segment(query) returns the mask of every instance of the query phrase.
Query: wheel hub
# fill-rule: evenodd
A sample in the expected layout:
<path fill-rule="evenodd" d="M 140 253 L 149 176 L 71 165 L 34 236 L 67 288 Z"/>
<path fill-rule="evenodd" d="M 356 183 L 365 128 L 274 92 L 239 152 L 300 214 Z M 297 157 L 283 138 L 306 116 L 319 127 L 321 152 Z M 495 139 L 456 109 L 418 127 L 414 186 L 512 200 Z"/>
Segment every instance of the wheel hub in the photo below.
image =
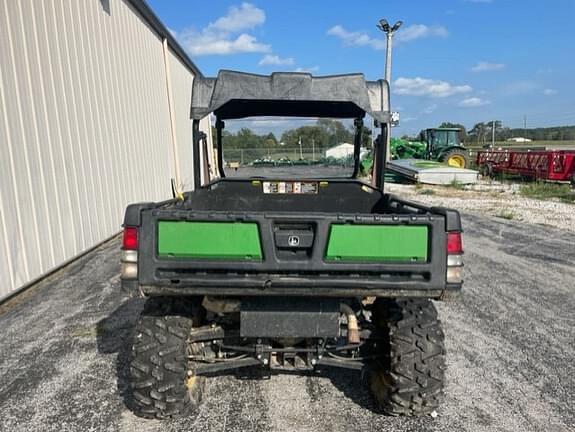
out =
<path fill-rule="evenodd" d="M 448 158 L 447 164 L 450 166 L 460 168 L 464 168 L 465 166 L 465 161 L 463 157 L 459 155 L 454 155 Z"/>

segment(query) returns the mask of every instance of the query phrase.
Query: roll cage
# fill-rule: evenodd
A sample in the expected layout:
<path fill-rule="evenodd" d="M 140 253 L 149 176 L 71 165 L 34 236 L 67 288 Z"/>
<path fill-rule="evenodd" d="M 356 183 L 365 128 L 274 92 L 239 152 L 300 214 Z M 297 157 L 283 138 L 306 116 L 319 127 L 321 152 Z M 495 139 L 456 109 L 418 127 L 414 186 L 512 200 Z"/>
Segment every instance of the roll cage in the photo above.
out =
<path fill-rule="evenodd" d="M 267 76 L 224 70 L 219 72 L 217 78 L 208 78 L 196 77 L 193 84 L 190 116 L 193 122 L 193 151 L 194 189 L 201 187 L 201 146 L 206 144 L 206 134 L 200 131 L 199 121 L 212 113 L 215 117 L 216 141 L 219 175 L 225 177 L 223 166 L 222 135 L 226 120 L 258 116 L 305 117 L 353 119 L 356 132 L 354 139 L 354 169 L 351 177 L 356 178 L 359 172 L 361 137 L 363 119 L 367 113 L 375 120 L 380 132 L 374 143 L 374 162 L 373 185 L 383 190 L 387 142 L 390 124 L 389 89 L 387 81 L 366 81 L 363 74 L 355 74 L 314 77 L 309 73 L 277 72 Z"/>

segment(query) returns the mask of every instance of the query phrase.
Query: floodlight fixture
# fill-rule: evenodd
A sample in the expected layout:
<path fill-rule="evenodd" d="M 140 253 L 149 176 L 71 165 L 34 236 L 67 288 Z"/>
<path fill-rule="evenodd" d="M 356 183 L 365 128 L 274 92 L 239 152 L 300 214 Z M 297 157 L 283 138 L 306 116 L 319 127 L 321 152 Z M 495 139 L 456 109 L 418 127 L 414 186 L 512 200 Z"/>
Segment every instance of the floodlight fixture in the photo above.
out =
<path fill-rule="evenodd" d="M 377 27 L 378 28 L 386 33 L 388 33 L 391 29 L 389 24 L 387 20 L 385 19 L 381 19 L 378 24 Z"/>
<path fill-rule="evenodd" d="M 401 20 L 399 21 L 397 21 L 391 29 L 392 32 L 394 32 L 398 30 L 401 26 L 404 23 Z"/>

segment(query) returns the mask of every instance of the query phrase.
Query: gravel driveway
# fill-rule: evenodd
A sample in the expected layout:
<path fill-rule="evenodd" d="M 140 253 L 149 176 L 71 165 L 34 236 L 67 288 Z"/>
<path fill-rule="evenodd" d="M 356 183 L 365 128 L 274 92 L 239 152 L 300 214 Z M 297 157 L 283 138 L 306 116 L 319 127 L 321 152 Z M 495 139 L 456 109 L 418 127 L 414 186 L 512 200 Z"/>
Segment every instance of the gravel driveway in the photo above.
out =
<path fill-rule="evenodd" d="M 232 373 L 209 379 L 205 400 L 197 416 L 168 422 L 149 421 L 135 417 L 125 406 L 127 354 L 125 344 L 142 304 L 141 300 L 128 300 L 119 293 L 118 240 L 112 241 L 0 309 L 0 430 L 5 431 L 226 431 L 271 430 L 294 431 L 575 431 L 575 234 L 549 227 L 532 225 L 485 216 L 464 215 L 466 258 L 466 280 L 464 296 L 457 302 L 437 304 L 445 327 L 448 353 L 447 396 L 437 418 L 428 417 L 415 419 L 395 418 L 378 415 L 359 373 L 326 370 L 324 374 L 282 374 L 266 379 L 255 373 L 250 378 L 240 378 Z"/>

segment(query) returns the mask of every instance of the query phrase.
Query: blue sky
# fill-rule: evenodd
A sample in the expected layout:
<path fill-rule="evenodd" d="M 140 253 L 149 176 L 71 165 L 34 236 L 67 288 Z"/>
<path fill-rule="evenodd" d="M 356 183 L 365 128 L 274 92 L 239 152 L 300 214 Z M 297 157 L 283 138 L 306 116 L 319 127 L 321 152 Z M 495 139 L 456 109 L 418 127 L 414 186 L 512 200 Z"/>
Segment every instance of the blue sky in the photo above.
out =
<path fill-rule="evenodd" d="M 477 122 L 499 119 L 508 127 L 522 127 L 525 115 L 528 127 L 538 127 L 575 124 L 575 0 L 446 0 L 328 1 L 299 0 L 281 1 L 199 1 L 147 0 L 151 7 L 176 37 L 205 75 L 212 76 L 221 68 L 266 74 L 277 70 L 308 71 L 316 75 L 361 72 L 369 79 L 379 79 L 383 74 L 385 50 L 383 35 L 374 25 L 384 16 L 391 22 L 401 19 L 404 23 L 395 38 L 392 78 L 392 108 L 401 112 L 402 125 L 394 130 L 394 135 L 413 134 L 426 127 L 433 127 L 444 121 L 462 123 L 469 129 Z"/>

